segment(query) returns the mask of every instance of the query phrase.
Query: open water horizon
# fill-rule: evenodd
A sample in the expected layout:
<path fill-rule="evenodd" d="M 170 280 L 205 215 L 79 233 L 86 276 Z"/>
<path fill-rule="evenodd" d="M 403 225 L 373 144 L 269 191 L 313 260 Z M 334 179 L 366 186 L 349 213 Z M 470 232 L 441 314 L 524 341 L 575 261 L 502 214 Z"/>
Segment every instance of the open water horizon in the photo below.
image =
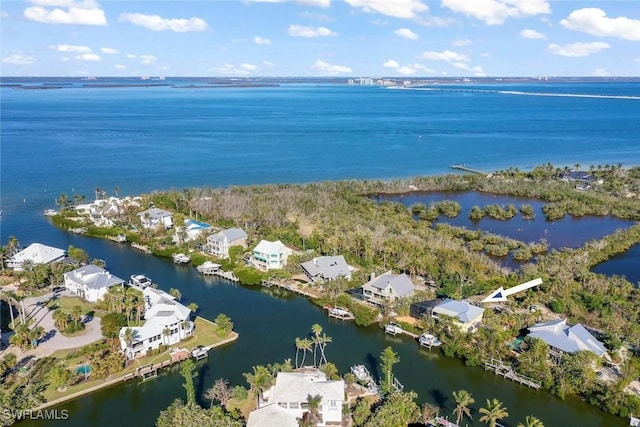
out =
<path fill-rule="evenodd" d="M 0 242 L 14 234 L 24 246 L 35 241 L 66 249 L 70 243 L 107 262 L 110 270 L 123 278 L 143 272 L 165 288 L 178 287 L 187 301 L 197 302 L 204 317 L 213 318 L 221 311 L 232 317 L 241 339 L 212 353 L 208 361 L 200 363 L 199 391 L 208 388 L 216 378 L 228 377 L 234 385 L 245 384 L 241 373 L 251 371 L 251 365 L 277 362 L 294 355 L 293 338 L 307 334 L 312 323 L 321 323 L 334 339 L 328 355 L 344 373 L 353 363 L 366 363 L 373 369 L 380 351 L 389 344 L 401 355 L 396 374 L 408 388 L 418 391 L 420 401 L 440 404 L 451 417 L 451 390 L 468 389 L 477 400 L 476 410 L 486 398 L 498 397 L 509 410 L 508 426 L 533 413 L 548 426 L 582 425 L 588 427 L 623 426 L 628 422 L 574 399 L 560 400 L 543 391 L 535 392 L 438 354 L 418 349 L 416 342 L 386 336 L 379 328 L 359 328 L 352 324 L 329 321 L 322 312 L 300 296 L 279 296 L 198 276 L 193 269 L 174 266 L 170 261 L 147 256 L 111 242 L 72 235 L 52 226 L 41 210 L 55 207 L 55 200 L 61 192 L 84 194 L 90 201 L 97 186 L 112 194 L 118 186 L 122 195 L 135 195 L 157 189 L 350 179 L 386 179 L 447 173 L 451 163 L 465 163 L 474 168 L 490 171 L 512 167 L 527 169 L 550 162 L 557 166 L 620 164 L 626 167 L 640 164 L 640 103 L 637 99 L 564 96 L 534 96 L 488 92 L 390 90 L 374 87 L 296 84 L 267 88 L 199 89 L 160 87 L 112 88 L 78 87 L 44 90 L 1 88 L 0 208 Z M 133 418 L 151 426 L 162 408 L 183 394 L 179 373 L 167 371 L 159 380 L 150 383 L 118 385 L 59 406 L 71 410 L 66 426 L 127 424 Z M 553 85 L 544 90 L 550 93 L 639 97 L 640 83 Z M 508 85 L 510 91 L 535 91 L 542 86 Z"/>

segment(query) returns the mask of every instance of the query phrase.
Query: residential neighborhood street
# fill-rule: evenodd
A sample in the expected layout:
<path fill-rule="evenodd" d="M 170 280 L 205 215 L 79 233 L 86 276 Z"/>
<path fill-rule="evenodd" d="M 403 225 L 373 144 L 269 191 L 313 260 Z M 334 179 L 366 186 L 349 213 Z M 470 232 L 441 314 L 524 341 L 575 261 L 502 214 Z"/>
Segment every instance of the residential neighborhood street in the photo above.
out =
<path fill-rule="evenodd" d="M 33 356 L 37 358 L 48 356 L 58 350 L 77 348 L 98 340 L 102 338 L 100 318 L 94 317 L 86 320 L 85 329 L 81 334 L 71 337 L 66 337 L 56 330 L 52 314 L 54 311 L 45 305 L 53 298 L 70 297 L 74 295 L 67 291 L 62 292 L 50 293 L 37 297 L 25 298 L 24 303 L 27 319 L 31 320 L 30 328 L 41 326 L 45 329 L 45 336 L 39 342 L 37 348 L 26 351 L 23 351 L 16 346 L 7 347 L 10 334 L 5 334 L 2 336 L 3 348 L 2 354 L 9 352 L 16 354 L 19 360 L 24 357 Z M 6 286 L 2 291 L 9 290 Z"/>

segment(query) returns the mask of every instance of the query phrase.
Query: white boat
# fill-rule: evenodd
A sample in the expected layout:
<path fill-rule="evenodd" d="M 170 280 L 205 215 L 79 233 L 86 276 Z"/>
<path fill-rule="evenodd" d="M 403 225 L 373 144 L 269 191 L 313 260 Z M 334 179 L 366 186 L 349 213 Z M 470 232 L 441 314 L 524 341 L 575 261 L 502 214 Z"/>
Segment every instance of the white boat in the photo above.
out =
<path fill-rule="evenodd" d="M 219 270 L 221 266 L 220 264 L 217 264 L 210 261 L 207 261 L 202 264 L 196 268 L 197 271 L 203 274 L 213 274 Z"/>
<path fill-rule="evenodd" d="M 350 320 L 354 318 L 354 315 L 349 311 L 341 307 L 337 306 L 336 306 L 329 309 L 329 316 L 332 317 L 343 320 Z"/>
<path fill-rule="evenodd" d="M 130 285 L 139 289 L 142 290 L 148 287 L 152 287 L 154 285 L 153 284 L 150 278 L 141 274 L 137 274 L 139 275 L 132 275 L 129 282 Z"/>
<path fill-rule="evenodd" d="M 385 333 L 392 335 L 400 334 L 404 332 L 402 328 L 398 324 L 391 322 L 384 326 Z"/>
<path fill-rule="evenodd" d="M 172 255 L 174 263 L 179 264 L 187 263 L 190 261 L 190 257 L 189 256 L 184 254 L 185 253 L 177 253 L 179 254 L 174 254 Z"/>
<path fill-rule="evenodd" d="M 371 375 L 368 370 L 364 365 L 360 364 L 361 365 L 355 365 L 350 368 L 351 373 L 355 376 L 357 380 L 366 386 L 371 393 L 377 394 L 379 390 L 378 391 L 378 386 Z"/>
<path fill-rule="evenodd" d="M 193 358 L 197 360 L 200 360 L 208 356 L 208 351 L 212 348 L 209 346 L 205 347 L 201 346 L 199 346 L 194 349 L 190 353 Z"/>
<path fill-rule="evenodd" d="M 53 209 L 47 209 L 45 210 L 44 211 L 44 215 L 47 216 L 54 216 L 58 214 L 58 211 L 57 211 Z"/>
<path fill-rule="evenodd" d="M 424 333 L 419 336 L 418 340 L 421 346 L 430 347 L 438 347 L 442 345 L 442 342 L 433 335 L 428 333 Z"/>

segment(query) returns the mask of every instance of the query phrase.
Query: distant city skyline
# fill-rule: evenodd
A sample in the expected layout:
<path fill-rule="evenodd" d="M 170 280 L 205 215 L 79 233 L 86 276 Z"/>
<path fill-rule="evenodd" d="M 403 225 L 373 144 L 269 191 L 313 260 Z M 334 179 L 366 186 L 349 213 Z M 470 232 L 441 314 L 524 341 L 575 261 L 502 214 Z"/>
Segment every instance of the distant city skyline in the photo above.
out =
<path fill-rule="evenodd" d="M 113 76 L 120 77 L 153 76 L 275 77 L 292 76 L 330 76 L 334 77 L 383 76 L 411 79 L 416 77 L 601 76 L 640 76 L 640 8 L 636 1 L 458 0 L 298 0 L 156 1 L 29 0 L 4 2 L 0 5 L 1 51 L 0 76 Z"/>

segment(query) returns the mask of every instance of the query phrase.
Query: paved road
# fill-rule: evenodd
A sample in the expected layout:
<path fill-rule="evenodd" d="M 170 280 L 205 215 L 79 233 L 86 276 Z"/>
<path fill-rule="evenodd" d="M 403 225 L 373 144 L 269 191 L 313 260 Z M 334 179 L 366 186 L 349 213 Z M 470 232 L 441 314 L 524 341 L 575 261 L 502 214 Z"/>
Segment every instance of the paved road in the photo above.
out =
<path fill-rule="evenodd" d="M 44 305 L 54 297 L 54 293 L 49 293 L 38 297 L 26 298 L 24 301 L 25 310 L 28 318 L 34 320 L 30 327 L 41 326 L 45 329 L 45 339 L 34 349 L 23 351 L 15 346 L 11 346 L 4 351 L 13 353 L 17 355 L 19 359 L 30 356 L 41 357 L 49 356 L 56 350 L 77 348 L 101 339 L 102 338 L 100 318 L 95 317 L 87 322 L 85 330 L 81 335 L 70 337 L 63 336 L 55 327 L 52 315 L 53 311 Z M 66 291 L 56 294 L 56 298 L 63 296 L 74 296 Z"/>

